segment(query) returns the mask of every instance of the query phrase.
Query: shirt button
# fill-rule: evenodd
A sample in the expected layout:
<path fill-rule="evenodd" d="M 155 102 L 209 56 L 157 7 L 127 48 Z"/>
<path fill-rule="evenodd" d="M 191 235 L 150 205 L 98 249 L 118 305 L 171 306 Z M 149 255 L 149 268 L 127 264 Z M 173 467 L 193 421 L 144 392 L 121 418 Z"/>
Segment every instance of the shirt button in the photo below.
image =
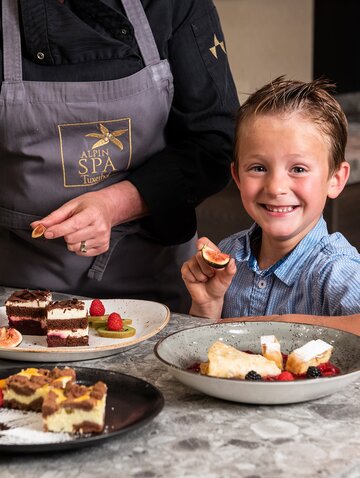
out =
<path fill-rule="evenodd" d="M 261 290 L 262 289 L 266 287 L 266 282 L 265 280 L 261 280 L 258 282 L 258 286 Z"/>
<path fill-rule="evenodd" d="M 42 52 L 38 52 L 37 55 L 36 55 L 39 60 L 43 60 L 45 58 L 45 54 Z"/>
<path fill-rule="evenodd" d="M 128 28 L 126 27 L 122 27 L 120 31 L 123 36 L 126 36 L 128 33 Z"/>

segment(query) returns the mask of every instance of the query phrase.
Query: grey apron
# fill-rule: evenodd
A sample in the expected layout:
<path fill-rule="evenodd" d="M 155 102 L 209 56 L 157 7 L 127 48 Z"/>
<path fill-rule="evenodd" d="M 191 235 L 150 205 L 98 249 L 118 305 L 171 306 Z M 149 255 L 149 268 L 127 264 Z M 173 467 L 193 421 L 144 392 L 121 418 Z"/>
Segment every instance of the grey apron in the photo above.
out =
<path fill-rule="evenodd" d="M 117 80 L 98 82 L 31 82 L 22 80 L 21 44 L 17 0 L 2 0 L 4 78 L 0 96 L 0 243 L 1 252 L 0 284 L 18 287 L 39 288 L 94 297 L 121 297 L 151 299 L 166 303 L 175 311 L 187 311 L 188 299 L 180 274 L 181 265 L 195 250 L 194 239 L 180 246 L 162 247 L 145 232 L 136 221 L 113 228 L 108 252 L 94 258 L 80 257 L 68 251 L 64 240 L 35 240 L 31 238 L 30 223 L 43 217 L 69 200 L 89 191 L 95 191 L 125 179 L 128 174 L 165 146 L 164 131 L 173 97 L 173 81 L 168 60 L 161 60 L 147 19 L 140 0 L 122 0 L 125 11 L 134 28 L 136 39 L 146 66 L 136 74 Z"/>

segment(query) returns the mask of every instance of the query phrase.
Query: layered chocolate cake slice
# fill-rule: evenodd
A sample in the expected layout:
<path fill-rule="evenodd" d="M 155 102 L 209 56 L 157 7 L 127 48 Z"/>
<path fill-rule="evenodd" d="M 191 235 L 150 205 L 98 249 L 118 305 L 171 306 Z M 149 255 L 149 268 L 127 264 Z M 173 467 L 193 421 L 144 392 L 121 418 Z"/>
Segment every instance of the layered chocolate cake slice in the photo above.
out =
<path fill-rule="evenodd" d="M 20 290 L 14 292 L 5 302 L 6 311 L 8 318 L 9 326 L 14 328 L 24 335 L 46 335 L 47 331 L 46 324 L 46 308 L 50 303 L 52 299 L 52 295 L 50 291 L 43 291 L 37 290 L 33 291 L 27 290 Z"/>
<path fill-rule="evenodd" d="M 74 383 L 68 383 L 64 389 L 51 389 L 44 399 L 42 410 L 43 422 L 45 431 L 76 433 L 82 434 L 87 433 L 98 433 L 102 432 L 104 428 L 107 387 L 104 383 L 99 381 L 92 386 L 87 386 Z"/>
<path fill-rule="evenodd" d="M 18 373 L 0 381 L 0 387 L 3 393 L 4 407 L 19 409 L 26 411 L 40 411 L 43 403 L 44 397 L 48 394 L 50 389 L 60 390 L 64 388 L 68 382 L 74 381 L 76 377 L 74 369 L 66 367 L 62 369 L 56 367 L 52 370 L 33 368 L 25 369 Z"/>
<path fill-rule="evenodd" d="M 47 343 L 48 347 L 67 347 L 89 345 L 89 339 L 88 331 L 89 331 L 87 314 L 84 302 L 74 298 L 70 300 L 56 301 L 50 304 L 47 308 Z"/>

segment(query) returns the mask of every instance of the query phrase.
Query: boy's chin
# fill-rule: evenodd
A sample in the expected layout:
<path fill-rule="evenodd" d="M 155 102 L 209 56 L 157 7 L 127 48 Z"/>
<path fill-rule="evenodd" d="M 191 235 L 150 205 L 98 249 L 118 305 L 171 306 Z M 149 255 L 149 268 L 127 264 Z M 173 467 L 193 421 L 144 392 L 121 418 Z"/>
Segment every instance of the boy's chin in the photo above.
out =
<path fill-rule="evenodd" d="M 281 242 L 291 241 L 295 241 L 299 242 L 303 238 L 305 234 L 302 234 L 302 233 L 290 228 L 276 229 L 277 230 L 265 228 L 263 230 L 263 238 L 268 238 L 269 240 Z"/>

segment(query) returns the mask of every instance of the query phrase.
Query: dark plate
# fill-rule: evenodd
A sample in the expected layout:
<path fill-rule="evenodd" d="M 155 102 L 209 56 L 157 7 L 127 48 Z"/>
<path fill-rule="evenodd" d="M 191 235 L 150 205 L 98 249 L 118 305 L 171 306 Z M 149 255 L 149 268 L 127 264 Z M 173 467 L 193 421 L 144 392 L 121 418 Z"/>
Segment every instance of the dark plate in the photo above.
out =
<path fill-rule="evenodd" d="M 70 440 L 48 443 L 26 444 L 20 443 L 0 444 L 0 452 L 39 452 L 71 449 L 83 447 L 98 443 L 142 426 L 149 422 L 162 410 L 164 403 L 163 395 L 156 387 L 145 381 L 135 377 L 111 371 L 78 367 L 73 367 L 77 374 L 77 381 L 85 385 L 90 385 L 100 380 L 107 384 L 108 390 L 106 406 L 105 431 L 100 434 L 91 434 L 84 436 L 73 436 Z M 12 367 L 0 370 L 0 379 L 16 373 L 27 367 Z M 55 366 L 43 364 L 41 368 L 52 368 Z M 4 409 L 0 409 L 0 437 L 1 435 L 1 414 Z"/>

